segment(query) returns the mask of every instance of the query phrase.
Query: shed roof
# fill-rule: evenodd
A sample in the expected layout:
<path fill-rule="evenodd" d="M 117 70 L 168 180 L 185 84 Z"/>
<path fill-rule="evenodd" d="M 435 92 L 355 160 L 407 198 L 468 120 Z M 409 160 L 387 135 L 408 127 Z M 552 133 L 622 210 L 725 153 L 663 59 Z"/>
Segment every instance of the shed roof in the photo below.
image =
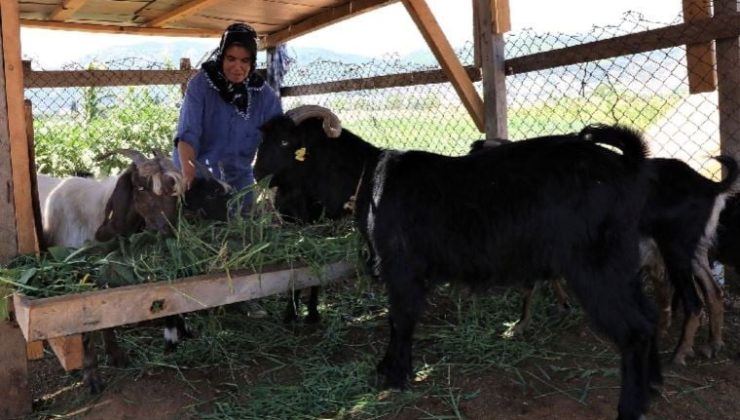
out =
<path fill-rule="evenodd" d="M 263 47 L 269 47 L 348 18 L 399 1 L 395 0 L 19 0 L 21 26 L 51 29 L 148 35 L 218 37 L 229 23 L 241 21 L 250 23 L 260 35 Z"/>

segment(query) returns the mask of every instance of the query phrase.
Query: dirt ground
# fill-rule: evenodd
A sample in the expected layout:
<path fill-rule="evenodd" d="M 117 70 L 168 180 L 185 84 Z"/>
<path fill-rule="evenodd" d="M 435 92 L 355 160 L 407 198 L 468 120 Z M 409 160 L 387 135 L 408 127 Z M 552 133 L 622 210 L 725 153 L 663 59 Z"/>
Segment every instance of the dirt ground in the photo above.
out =
<path fill-rule="evenodd" d="M 615 417 L 619 386 L 616 360 L 613 351 L 605 353 L 612 361 L 608 367 L 590 358 L 579 358 L 576 354 L 603 351 L 605 343 L 592 332 L 585 321 L 578 321 L 576 325 L 558 333 L 553 345 L 568 350 L 563 357 L 552 361 L 553 369 L 543 370 L 541 360 L 536 363 L 526 360 L 516 367 L 516 371 L 491 369 L 451 377 L 450 389 L 457 389 L 457 404 L 448 405 L 445 398 L 430 395 L 422 396 L 397 414 L 383 418 L 411 419 L 430 418 L 429 413 L 449 413 L 449 418 L 486 419 L 609 419 Z M 194 418 L 188 409 L 197 404 L 204 408 L 220 394 L 220 373 L 216 371 L 192 369 L 186 372 L 169 369 L 152 369 L 138 375 L 123 375 L 114 368 L 103 368 L 103 375 L 110 383 L 101 395 L 92 397 L 50 357 L 29 364 L 36 409 L 35 418 L 136 419 L 171 419 Z M 677 329 L 673 327 L 672 336 L 664 339 L 661 345 L 666 381 L 652 403 L 648 419 L 738 419 L 740 409 L 740 304 L 728 301 L 724 332 L 726 347 L 717 358 L 709 360 L 701 356 L 691 359 L 686 367 L 669 365 L 670 349 L 676 339 Z M 249 370 L 241 377 L 239 386 L 248 386 L 259 370 Z M 378 392 L 378 398 L 393 398 L 392 393 Z"/>

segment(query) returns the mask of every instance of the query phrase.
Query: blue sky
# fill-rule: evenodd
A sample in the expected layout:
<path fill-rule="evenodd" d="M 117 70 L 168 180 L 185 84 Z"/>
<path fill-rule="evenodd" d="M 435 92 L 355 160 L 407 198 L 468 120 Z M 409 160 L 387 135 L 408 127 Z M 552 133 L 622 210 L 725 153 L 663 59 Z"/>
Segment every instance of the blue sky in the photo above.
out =
<path fill-rule="evenodd" d="M 528 28 L 543 31 L 559 31 L 571 33 L 586 31 L 592 27 L 618 23 L 623 13 L 630 10 L 641 12 L 649 19 L 661 22 L 671 22 L 681 10 L 681 0 L 629 0 L 607 1 L 583 0 L 510 0 L 512 31 Z M 304 36 L 289 43 L 290 48 L 311 47 L 321 47 L 340 52 L 348 52 L 371 56 L 393 53 L 403 54 L 426 47 L 423 39 L 403 6 L 399 3 L 376 10 Z M 155 40 L 166 43 L 172 42 L 173 38 L 120 35 L 107 35 L 21 28 L 21 43 L 23 55 L 41 63 L 46 68 L 58 66 L 112 45 L 127 45 Z M 459 45 L 472 39 L 472 2 L 468 0 L 426 0 L 453 45 Z M 215 47 L 216 41 L 197 39 L 192 42 L 212 42 Z"/>

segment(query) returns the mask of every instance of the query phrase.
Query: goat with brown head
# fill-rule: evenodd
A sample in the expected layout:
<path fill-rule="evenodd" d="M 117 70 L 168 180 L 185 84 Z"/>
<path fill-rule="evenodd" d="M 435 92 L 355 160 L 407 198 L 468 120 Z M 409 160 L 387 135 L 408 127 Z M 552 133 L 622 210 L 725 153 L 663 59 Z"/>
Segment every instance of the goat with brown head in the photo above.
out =
<path fill-rule="evenodd" d="M 118 235 L 126 236 L 144 229 L 151 230 L 165 234 L 171 234 L 171 227 L 177 223 L 177 202 L 184 189 L 180 172 L 170 159 L 155 150 L 155 158 L 149 160 L 140 152 L 128 149 L 118 149 L 104 156 L 119 153 L 131 159 L 132 163 L 119 177 L 112 193 L 106 204 L 104 221 L 96 231 L 95 238 L 99 241 L 107 241 Z"/>

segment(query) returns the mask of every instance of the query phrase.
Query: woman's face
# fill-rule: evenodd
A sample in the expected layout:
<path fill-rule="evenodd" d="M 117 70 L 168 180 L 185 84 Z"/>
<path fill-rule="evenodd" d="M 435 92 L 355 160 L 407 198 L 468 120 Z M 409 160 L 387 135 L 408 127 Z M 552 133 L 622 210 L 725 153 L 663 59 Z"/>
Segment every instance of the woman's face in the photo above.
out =
<path fill-rule="evenodd" d="M 251 55 L 248 50 L 240 45 L 231 45 L 224 51 L 223 72 L 227 80 L 233 83 L 239 83 L 244 82 L 248 75 L 251 67 Z"/>

